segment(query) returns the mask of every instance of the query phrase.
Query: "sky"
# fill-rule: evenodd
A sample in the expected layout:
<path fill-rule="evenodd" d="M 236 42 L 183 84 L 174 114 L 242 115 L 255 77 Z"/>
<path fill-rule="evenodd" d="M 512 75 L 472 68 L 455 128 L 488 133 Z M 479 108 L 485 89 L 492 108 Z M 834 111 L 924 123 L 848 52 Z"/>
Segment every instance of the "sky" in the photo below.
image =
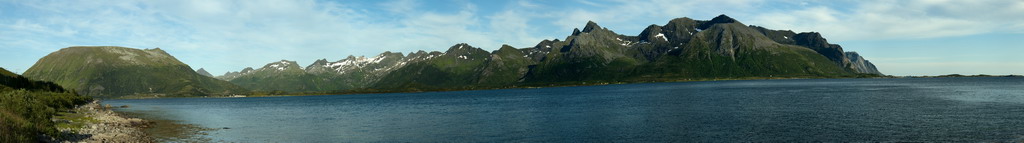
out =
<path fill-rule="evenodd" d="M 545 39 L 563 39 L 571 33 L 573 28 L 582 28 L 589 20 L 623 35 L 637 35 L 650 24 L 664 25 L 673 18 L 688 17 L 699 20 L 708 20 L 720 14 L 725 14 L 745 24 L 798 32 L 820 32 L 830 43 L 839 44 L 847 51 L 855 51 L 875 64 L 882 73 L 892 75 L 1001 74 L 1024 74 L 1024 1 L 1016 0 L 690 0 L 353 0 L 128 0 L 105 1 L 84 0 L 0 0 L 0 66 L 17 73 L 22 73 L 47 54 L 69 46 L 121 46 L 135 48 L 161 48 L 195 69 L 204 68 L 215 75 L 250 67 L 258 68 L 275 61 L 292 60 L 306 66 L 318 59 L 337 61 L 350 55 L 371 57 L 383 52 L 443 51 L 456 43 L 465 43 L 488 50 L 497 50 L 503 43 L 516 47 L 530 47 Z"/>

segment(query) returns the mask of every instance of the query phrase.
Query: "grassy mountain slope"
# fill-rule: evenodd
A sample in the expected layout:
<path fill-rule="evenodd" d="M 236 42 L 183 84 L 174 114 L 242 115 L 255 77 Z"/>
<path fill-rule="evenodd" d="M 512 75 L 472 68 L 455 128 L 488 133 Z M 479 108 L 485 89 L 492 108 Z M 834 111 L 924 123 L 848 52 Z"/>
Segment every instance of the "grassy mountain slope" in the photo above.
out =
<path fill-rule="evenodd" d="M 463 43 L 452 46 L 444 53 L 433 52 L 428 54 L 427 58 L 409 64 L 388 74 L 380 79 L 377 83 L 369 88 L 386 89 L 423 90 L 450 89 L 465 89 L 479 81 L 479 74 L 483 69 L 490 54 L 486 51 Z"/>
<path fill-rule="evenodd" d="M 144 50 L 121 47 L 103 46 L 96 47 L 71 47 L 62 49 L 45 56 L 24 73 L 26 77 L 47 81 L 52 81 L 62 86 L 76 90 L 79 94 L 103 98 L 112 98 L 133 95 L 186 96 L 223 95 L 248 92 L 247 90 L 224 81 L 201 75 L 195 72 L 191 68 L 160 49 L 148 49 Z"/>
<path fill-rule="evenodd" d="M 530 66 L 536 63 L 522 51 L 507 45 L 503 45 L 501 48 L 491 54 L 488 63 L 487 61 L 484 68 L 481 72 L 478 84 L 482 86 L 500 86 L 514 84 L 522 81 L 524 76 L 529 72 Z"/>
<path fill-rule="evenodd" d="M 292 92 L 296 92 L 316 90 L 316 86 L 312 81 L 312 77 L 304 72 L 302 68 L 294 61 L 289 61 L 283 60 L 278 62 L 270 63 L 261 68 L 254 70 L 236 78 L 230 80 L 231 83 L 257 91 L 271 92 L 275 91 Z"/>

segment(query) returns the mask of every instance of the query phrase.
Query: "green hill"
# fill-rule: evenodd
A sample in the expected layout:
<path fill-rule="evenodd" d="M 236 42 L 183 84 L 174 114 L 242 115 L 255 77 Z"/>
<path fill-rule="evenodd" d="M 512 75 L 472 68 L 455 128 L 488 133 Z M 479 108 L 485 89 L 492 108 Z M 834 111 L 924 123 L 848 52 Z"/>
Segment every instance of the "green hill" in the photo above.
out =
<path fill-rule="evenodd" d="M 51 81 L 60 85 L 76 91 L 80 94 L 94 97 L 109 98 L 128 96 L 191 96 L 224 95 L 247 92 L 247 90 L 224 81 L 201 75 L 192 70 L 193 69 L 160 49 L 147 49 L 143 50 L 123 47 L 103 46 L 83 47 L 68 47 L 52 53 L 42 58 L 24 73 L 25 77 L 46 81 Z"/>

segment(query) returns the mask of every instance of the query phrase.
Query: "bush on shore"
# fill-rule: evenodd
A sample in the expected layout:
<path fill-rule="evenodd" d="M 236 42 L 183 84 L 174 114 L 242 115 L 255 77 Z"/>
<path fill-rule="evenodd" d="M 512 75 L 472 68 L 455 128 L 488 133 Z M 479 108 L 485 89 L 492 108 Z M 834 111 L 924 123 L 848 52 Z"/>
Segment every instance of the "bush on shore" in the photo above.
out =
<path fill-rule="evenodd" d="M 37 142 L 40 136 L 44 134 L 49 135 L 59 135 L 59 131 L 55 128 L 55 123 L 50 119 L 60 111 L 66 111 L 71 109 L 78 105 L 84 104 L 93 99 L 88 97 L 82 96 L 69 92 L 60 92 L 30 91 L 22 89 L 17 90 L 6 90 L 0 91 L 0 142 Z"/>

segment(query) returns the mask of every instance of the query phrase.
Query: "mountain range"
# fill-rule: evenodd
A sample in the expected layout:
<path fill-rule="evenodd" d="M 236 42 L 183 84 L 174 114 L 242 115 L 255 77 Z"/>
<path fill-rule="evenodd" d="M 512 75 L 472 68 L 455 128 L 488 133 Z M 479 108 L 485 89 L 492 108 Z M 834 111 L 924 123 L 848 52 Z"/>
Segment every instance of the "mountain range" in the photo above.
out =
<path fill-rule="evenodd" d="M 139 49 L 111 46 L 79 46 L 65 48 L 45 56 L 24 73 L 24 77 L 52 82 L 83 95 L 104 98 L 117 98 L 127 96 L 158 97 L 177 96 L 220 96 L 236 94 L 327 94 L 332 93 L 429 91 L 582 85 L 616 83 L 711 80 L 720 79 L 869 77 L 882 75 L 873 64 L 854 52 L 844 51 L 842 46 L 830 43 L 819 33 L 769 29 L 757 26 L 749 26 L 727 16 L 721 15 L 709 20 L 695 20 L 688 18 L 676 18 L 663 25 L 652 24 L 635 36 L 618 34 L 591 21 L 586 23 L 583 29 L 574 29 L 563 39 L 544 40 L 531 47 L 513 47 L 505 44 L 493 52 L 464 43 L 455 44 L 444 51 L 418 51 L 409 53 L 385 52 L 372 57 L 352 56 L 336 61 L 318 60 L 307 66 L 301 66 L 296 61 L 282 60 L 269 63 L 259 68 L 248 68 L 214 77 L 204 69 L 194 70 L 161 49 Z"/>
<path fill-rule="evenodd" d="M 721 15 L 709 20 L 694 20 L 686 17 L 674 19 L 663 25 L 650 25 L 637 36 L 622 35 L 601 26 L 594 22 L 588 22 L 582 30 L 576 29 L 563 39 L 544 40 L 532 47 L 517 48 L 503 44 L 498 50 L 488 51 L 463 43 L 455 44 L 445 51 L 403 53 L 385 52 L 373 57 L 351 56 L 341 60 L 332 62 L 322 59 L 302 68 L 294 61 L 283 60 L 267 64 L 260 68 L 246 68 L 237 72 L 230 72 L 216 77 L 259 92 L 293 93 L 332 93 L 350 91 L 370 91 L 379 92 L 451 90 L 568 85 L 607 83 L 682 81 L 716 79 L 763 78 L 803 78 L 877 76 L 881 75 L 873 64 L 856 53 L 846 51 L 839 45 L 829 43 L 820 33 L 812 32 L 797 33 L 787 30 L 774 30 L 756 26 L 749 26 L 725 15 Z"/>

